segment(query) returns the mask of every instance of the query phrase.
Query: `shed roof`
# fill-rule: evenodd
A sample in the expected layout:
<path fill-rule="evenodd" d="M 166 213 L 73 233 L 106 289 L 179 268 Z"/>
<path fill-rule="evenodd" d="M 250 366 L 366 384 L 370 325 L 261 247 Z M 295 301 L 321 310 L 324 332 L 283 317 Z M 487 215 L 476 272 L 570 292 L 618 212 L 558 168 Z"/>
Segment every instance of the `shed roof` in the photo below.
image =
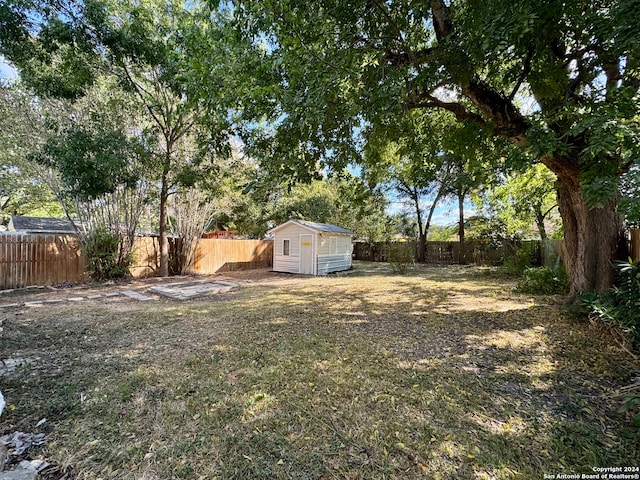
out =
<path fill-rule="evenodd" d="M 9 225 L 9 230 L 12 231 L 30 233 L 51 233 L 72 234 L 76 233 L 69 219 L 39 217 L 17 216 L 12 216 Z"/>
<path fill-rule="evenodd" d="M 335 225 L 323 223 L 313 222 L 302 220 L 290 220 L 272 229 L 267 233 L 272 233 L 284 227 L 293 223 L 307 228 L 316 232 L 323 233 L 333 233 L 337 234 L 355 236 L 356 234 L 351 231 Z"/>

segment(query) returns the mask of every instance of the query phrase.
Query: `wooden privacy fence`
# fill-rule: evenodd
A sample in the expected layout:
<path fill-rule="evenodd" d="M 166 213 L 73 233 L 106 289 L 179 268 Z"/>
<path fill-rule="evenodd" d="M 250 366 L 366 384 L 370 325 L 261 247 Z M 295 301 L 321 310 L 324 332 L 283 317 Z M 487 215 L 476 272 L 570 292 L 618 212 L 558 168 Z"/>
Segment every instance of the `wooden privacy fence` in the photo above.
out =
<path fill-rule="evenodd" d="M 526 248 L 530 253 L 533 265 L 542 265 L 552 268 L 556 268 L 561 265 L 564 252 L 563 240 L 549 239 L 542 242 L 536 241 L 524 241 L 514 245 L 504 245 L 499 248 L 492 248 L 477 241 L 469 241 L 465 243 L 466 263 L 489 264 L 494 263 L 505 257 L 514 255 L 515 249 Z M 426 247 L 425 263 L 455 264 L 460 262 L 460 249 L 459 242 L 428 241 Z M 387 262 L 389 253 L 389 243 L 381 242 L 371 244 L 356 242 L 354 246 L 354 256 L 356 260 Z M 635 261 L 640 261 L 640 229 L 631 229 L 629 237 L 629 250 L 631 258 Z M 414 251 L 417 259 L 417 241 L 402 242 Z"/>
<path fill-rule="evenodd" d="M 192 268 L 193 272 L 199 274 L 210 274 L 218 272 L 271 267 L 273 259 L 273 240 L 239 240 L 217 239 L 201 239 L 197 247 Z"/>
<path fill-rule="evenodd" d="M 273 241 L 267 240 L 204 239 L 200 239 L 195 253 L 194 260 L 190 266 L 189 271 L 196 274 L 212 274 L 218 272 L 248 269 L 267 268 L 272 266 L 273 250 Z M 147 277 L 156 275 L 159 268 L 159 246 L 157 237 L 142 237 L 136 239 L 134 246 L 133 262 L 130 268 L 131 274 L 137 278 Z M 170 239 L 170 251 L 173 251 L 173 239 Z"/>
<path fill-rule="evenodd" d="M 77 240 L 74 236 L 33 235 L 7 234 L 0 236 L 0 290 L 25 287 L 32 285 L 58 285 L 66 282 L 77 283 L 87 280 L 87 260 L 80 251 Z M 202 239 L 197 247 L 195 259 L 190 269 L 195 274 L 211 274 L 221 271 L 260 268 L 267 268 L 272 265 L 273 241 L 214 239 Z M 157 275 L 159 263 L 158 238 L 141 237 L 136 239 L 134 247 L 134 259 L 130 270 L 133 276 L 137 278 Z"/>
<path fill-rule="evenodd" d="M 87 280 L 87 261 L 80 251 L 76 237 L 70 236 L 3 234 L 0 238 L 0 290 L 37 285 L 58 285 L 66 282 L 78 283 Z M 210 274 L 222 271 L 272 267 L 273 241 L 254 240 L 201 239 L 191 270 L 198 274 Z M 134 277 L 154 276 L 157 272 L 159 263 L 159 251 L 157 238 L 137 238 L 134 249 L 134 261 L 130 271 Z M 459 242 L 427 242 L 426 262 L 431 263 L 454 264 L 459 262 Z M 512 248 L 489 249 L 476 242 L 466 242 L 466 258 L 468 263 L 491 263 L 513 252 Z M 354 255 L 357 260 L 388 261 L 389 243 L 364 244 L 354 243 Z M 547 241 L 538 252 L 544 265 L 557 267 L 562 250 L 562 241 Z M 640 229 L 631 230 L 630 240 L 631 256 L 636 261 L 640 261 Z M 416 242 L 406 242 L 415 252 Z M 529 242 L 538 246 L 540 242 Z"/>
<path fill-rule="evenodd" d="M 52 285 L 61 284 L 66 282 L 75 283 L 81 282 L 87 279 L 87 263 L 85 258 L 80 252 L 77 239 L 72 236 L 35 235 L 10 234 L 0 236 L 0 290 L 24 287 L 32 285 Z"/>
<path fill-rule="evenodd" d="M 507 256 L 514 254 L 515 245 L 504 245 L 498 248 L 489 247 L 482 242 L 470 240 L 465 243 L 465 252 L 464 259 L 461 258 L 460 242 L 432 241 L 427 241 L 425 252 L 425 263 L 442 264 L 457 264 L 464 260 L 465 263 L 492 264 Z M 379 242 L 372 244 L 358 242 L 354 244 L 354 256 L 356 260 L 384 262 L 388 261 L 389 253 L 391 244 L 387 242 Z M 525 248 L 530 252 L 534 264 L 540 262 L 540 243 L 532 240 L 518 243 L 518 248 Z M 417 250 L 418 246 L 416 241 L 400 242 L 409 247 L 414 253 L 415 258 L 418 258 Z"/>

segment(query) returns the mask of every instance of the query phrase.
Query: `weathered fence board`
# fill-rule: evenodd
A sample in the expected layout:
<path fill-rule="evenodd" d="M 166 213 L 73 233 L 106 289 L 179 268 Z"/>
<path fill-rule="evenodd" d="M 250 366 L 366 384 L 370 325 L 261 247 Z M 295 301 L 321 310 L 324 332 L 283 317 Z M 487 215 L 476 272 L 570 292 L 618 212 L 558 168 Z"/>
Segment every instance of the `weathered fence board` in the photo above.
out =
<path fill-rule="evenodd" d="M 159 270 L 160 253 L 158 237 L 139 237 L 134 240 L 132 265 L 130 266 L 129 270 L 133 277 L 138 278 L 142 278 L 155 276 Z"/>
<path fill-rule="evenodd" d="M 632 229 L 630 233 L 630 246 L 631 256 L 634 261 L 640 261 L 640 229 Z"/>
<path fill-rule="evenodd" d="M 210 274 L 222 271 L 229 271 L 245 269 L 266 268 L 272 266 L 273 252 L 273 241 L 261 240 L 240 240 L 218 239 L 201 239 L 196 250 L 192 271 L 199 274 Z"/>
<path fill-rule="evenodd" d="M 76 239 L 71 236 L 33 235 L 9 234 L 11 235 L 0 235 L 0 290 L 14 288 L 19 288 L 34 285 L 52 285 L 67 282 L 76 283 L 86 280 L 86 260 L 80 253 L 79 247 Z"/>
<path fill-rule="evenodd" d="M 542 265 L 549 268 L 555 269 L 562 265 L 562 259 L 564 255 L 564 240 L 556 239 L 547 239 L 542 242 L 541 249 Z"/>

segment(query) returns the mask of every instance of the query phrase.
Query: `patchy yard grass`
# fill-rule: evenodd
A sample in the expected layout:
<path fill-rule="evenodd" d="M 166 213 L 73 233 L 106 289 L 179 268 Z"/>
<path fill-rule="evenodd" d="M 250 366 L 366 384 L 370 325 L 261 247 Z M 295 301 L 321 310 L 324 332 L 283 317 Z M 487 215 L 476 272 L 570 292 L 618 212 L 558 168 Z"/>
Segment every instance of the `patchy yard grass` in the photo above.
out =
<path fill-rule="evenodd" d="M 415 479 L 535 479 L 547 474 L 590 472 L 596 466 L 636 466 L 639 460 L 640 432 L 620 409 L 616 391 L 637 375 L 638 366 L 603 332 L 571 319 L 548 298 L 511 294 L 512 284 L 476 268 L 418 269 L 405 276 L 394 276 L 381 265 L 359 264 L 354 274 L 321 278 L 267 275 L 265 280 L 249 282 L 250 273 L 236 276 L 243 288 L 222 298 L 177 302 L 67 304 L 5 312 L 0 358 L 21 357 L 26 365 L 0 379 L 9 408 L 3 413 L 2 429 L 47 432 L 47 444 L 35 453 L 58 466 L 48 476 L 73 478 L 208 479 Z M 41 418 L 47 418 L 45 425 L 34 427 Z"/>

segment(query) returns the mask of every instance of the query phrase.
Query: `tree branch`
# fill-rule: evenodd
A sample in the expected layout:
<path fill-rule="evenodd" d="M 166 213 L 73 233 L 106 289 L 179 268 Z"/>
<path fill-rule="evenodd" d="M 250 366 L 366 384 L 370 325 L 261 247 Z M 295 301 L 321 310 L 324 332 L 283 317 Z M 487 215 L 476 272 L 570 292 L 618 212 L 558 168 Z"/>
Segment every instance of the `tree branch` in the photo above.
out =
<path fill-rule="evenodd" d="M 523 82 L 531 71 L 531 64 L 534 51 L 533 47 L 530 47 L 528 51 L 524 61 L 523 70 L 517 82 L 508 98 L 511 103 L 517 93 Z"/>
<path fill-rule="evenodd" d="M 435 51 L 435 48 L 425 48 L 412 53 L 414 54 L 403 52 L 396 53 L 387 49 L 385 52 L 385 59 L 392 65 L 397 67 L 418 65 L 429 61 L 432 53 Z"/>
<path fill-rule="evenodd" d="M 477 79 L 472 79 L 467 85 L 462 86 L 462 91 L 481 112 L 495 123 L 497 128 L 496 133 L 502 136 L 510 139 L 518 143 L 524 142 L 526 133 L 529 128 L 529 124 L 526 119 L 509 99 L 482 80 Z"/>
<path fill-rule="evenodd" d="M 440 41 L 453 33 L 453 24 L 452 22 L 450 8 L 446 5 L 444 0 L 430 0 L 430 4 L 432 12 L 433 22 L 437 40 Z"/>
<path fill-rule="evenodd" d="M 151 107 L 145 99 L 143 93 L 150 95 L 141 85 L 134 81 L 127 67 L 123 62 L 121 66 L 128 80 L 134 89 L 136 93 L 145 106 L 145 107 L 158 126 L 164 131 L 166 126 L 162 122 L 157 116 Z"/>
<path fill-rule="evenodd" d="M 482 125 L 486 125 L 486 122 L 484 118 L 476 113 L 467 110 L 464 106 L 456 102 L 445 102 L 438 99 L 432 95 L 424 93 L 423 95 L 426 99 L 417 101 L 408 101 L 404 104 L 407 109 L 429 108 L 440 108 L 448 111 L 454 114 L 456 118 L 461 121 L 472 121 Z"/>
<path fill-rule="evenodd" d="M 393 27 L 397 33 L 397 37 L 400 42 L 404 51 L 403 55 L 405 55 L 410 65 L 416 66 L 420 70 L 420 66 L 418 62 L 415 62 L 414 56 L 410 48 L 405 41 L 403 37 L 402 31 L 395 20 L 384 6 L 377 0 L 372 0 L 378 10 L 385 16 L 388 21 Z"/>
<path fill-rule="evenodd" d="M 554 209 L 558 207 L 558 206 L 559 205 L 555 204 L 549 208 L 546 212 L 542 214 L 542 217 L 543 219 L 546 218 L 549 213 Z"/>

